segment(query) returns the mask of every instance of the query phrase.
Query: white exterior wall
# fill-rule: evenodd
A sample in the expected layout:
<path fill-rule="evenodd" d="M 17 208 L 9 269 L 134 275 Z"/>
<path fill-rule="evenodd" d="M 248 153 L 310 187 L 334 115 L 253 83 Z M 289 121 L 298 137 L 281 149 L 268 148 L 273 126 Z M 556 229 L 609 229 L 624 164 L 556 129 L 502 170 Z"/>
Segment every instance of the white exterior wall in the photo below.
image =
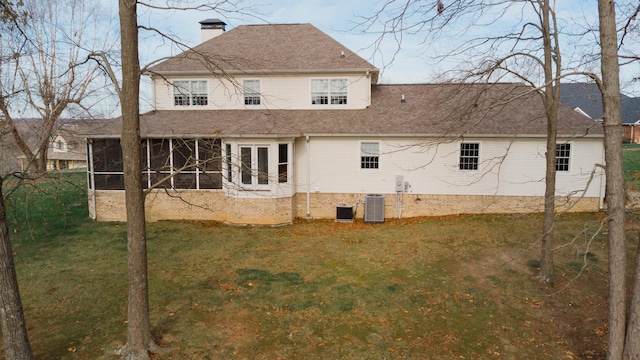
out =
<path fill-rule="evenodd" d="M 207 80 L 208 94 L 208 106 L 174 106 L 173 86 L 162 78 L 153 76 L 153 89 L 156 110 L 205 110 L 222 109 L 226 110 L 237 109 L 363 109 L 370 105 L 371 97 L 371 79 L 364 74 L 303 74 L 294 76 L 283 75 L 273 76 L 235 76 L 237 83 L 233 83 L 226 79 L 218 79 L 212 76 L 208 77 L 170 77 L 168 81 L 179 80 Z M 311 105 L 311 79 L 333 79 L 335 78 L 347 78 L 349 83 L 348 94 L 348 103 L 344 105 Z M 262 97 L 260 105 L 244 105 L 244 100 L 242 92 L 242 85 L 244 79 L 251 80 L 261 80 L 261 91 Z"/>
<path fill-rule="evenodd" d="M 436 144 L 434 139 L 426 140 L 328 137 L 311 138 L 308 145 L 303 138 L 296 142 L 296 155 L 297 193 L 369 193 L 394 194 L 396 175 L 403 175 L 403 180 L 411 184 L 408 193 L 423 194 L 462 195 L 543 196 L 545 188 L 545 139 L 510 139 L 488 138 L 465 139 L 465 142 L 480 142 L 480 163 L 478 171 L 463 171 L 458 169 L 460 141 Z M 604 164 L 602 140 L 584 138 L 570 141 L 571 147 L 570 172 L 557 172 L 557 194 L 561 196 L 585 188 L 596 163 Z M 360 142 L 380 141 L 380 169 L 360 169 Z M 604 179 L 601 168 L 596 168 L 596 175 L 584 195 L 590 197 L 600 197 Z"/>

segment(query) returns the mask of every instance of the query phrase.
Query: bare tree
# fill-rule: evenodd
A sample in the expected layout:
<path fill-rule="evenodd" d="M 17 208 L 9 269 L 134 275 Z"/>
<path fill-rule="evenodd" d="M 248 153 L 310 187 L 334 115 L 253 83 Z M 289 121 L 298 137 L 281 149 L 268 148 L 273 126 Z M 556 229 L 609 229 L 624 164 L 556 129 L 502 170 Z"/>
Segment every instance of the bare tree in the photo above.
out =
<path fill-rule="evenodd" d="M 559 81 L 562 77 L 573 75 L 587 76 L 597 82 L 602 92 L 604 109 L 605 154 L 607 182 L 606 186 L 610 283 L 609 306 L 609 359 L 640 359 L 640 344 L 637 340 L 640 334 L 640 265 L 636 266 L 635 282 L 630 315 L 627 323 L 625 303 L 626 299 L 625 275 L 626 271 L 624 200 L 625 189 L 622 169 L 620 95 L 618 57 L 617 28 L 613 1 L 599 0 L 599 10 L 601 55 L 594 56 L 601 59 L 602 80 L 597 74 L 560 66 L 559 33 L 554 6 L 555 2 L 544 0 L 530 0 L 518 2 L 490 1 L 479 2 L 460 0 L 452 1 L 448 4 L 434 2 L 432 7 L 426 6 L 424 1 L 385 1 L 383 10 L 365 21 L 368 30 L 385 15 L 389 15 L 392 20 L 382 21 L 384 26 L 379 41 L 387 34 L 393 34 L 399 46 L 404 39 L 401 34 L 428 30 L 427 44 L 445 32 L 446 26 L 465 20 L 470 22 L 460 28 L 468 29 L 469 24 L 483 26 L 494 23 L 498 17 L 490 17 L 492 7 L 497 15 L 504 14 L 511 8 L 522 5 L 533 9 L 539 21 L 535 22 L 526 20 L 514 31 L 495 36 L 491 35 L 466 41 L 460 48 L 449 51 L 445 56 L 457 56 L 461 54 L 477 54 L 480 44 L 485 51 L 478 58 L 487 65 L 479 71 L 471 71 L 472 76 L 462 76 L 467 80 L 478 76 L 485 78 L 491 76 L 495 79 L 502 78 L 500 74 L 507 74 L 542 89 L 547 111 L 549 138 L 547 149 L 547 189 L 545 210 L 552 210 L 553 178 L 555 131 L 552 127 L 557 116 Z M 553 223 L 552 212 L 545 211 L 543 242 L 542 265 L 539 277 L 547 279 L 552 275 L 552 263 L 544 254 L 551 250 Z M 634 4 L 626 25 L 620 27 L 626 35 L 632 28 L 640 7 Z M 539 72 L 523 72 L 532 63 L 537 63 L 543 70 Z M 627 55 L 622 59 L 635 60 L 636 54 Z M 505 45 L 506 52 L 502 56 L 499 50 Z"/>
<path fill-rule="evenodd" d="M 2 338 L 5 357 L 9 359 L 22 359 L 26 360 L 33 359 L 30 343 L 28 338 L 15 266 L 8 227 L 5 197 L 6 193 L 4 187 L 6 176 L 0 172 L 0 310 Z M 2 23 L 21 25 L 22 19 L 21 14 L 14 4 L 6 1 L 0 1 Z M 9 133 L 12 129 L 3 122 L 0 122 L 0 139 Z"/>
<path fill-rule="evenodd" d="M 125 359 L 149 359 L 149 353 L 161 350 L 154 340 L 151 333 L 149 315 L 148 282 L 144 197 L 140 174 L 142 170 L 141 165 L 139 107 L 140 81 L 140 71 L 138 46 L 137 1 L 119 0 L 119 10 L 121 41 L 122 89 L 117 93 L 121 94 L 122 118 L 121 144 L 123 155 L 123 162 L 127 224 L 128 268 L 129 289 L 128 304 L 127 342 L 119 354 Z"/>
<path fill-rule="evenodd" d="M 102 73 L 95 63 L 85 63 L 86 53 L 96 46 L 104 50 L 107 46 L 108 36 L 102 37 L 104 30 L 98 30 L 102 24 L 98 7 L 79 0 L 50 0 L 44 1 L 28 0 L 24 1 L 25 27 L 13 22 L 4 29 L 9 36 L 3 36 L 0 46 L 3 60 L 0 66 L 0 110 L 2 114 L 1 122 L 9 129 L 16 144 L 26 158 L 34 173 L 42 173 L 46 171 L 48 142 L 59 126 L 59 120 L 63 115 L 70 116 L 79 111 L 84 112 L 85 116 L 90 116 L 92 106 L 100 99 L 98 95 L 105 91 L 104 85 L 99 85 Z M 39 119 L 31 128 L 37 135 L 36 143 L 30 141 L 25 134 L 17 130 L 16 119 L 25 116 Z"/>
<path fill-rule="evenodd" d="M 27 334 L 24 316 L 17 278 L 7 221 L 6 205 L 4 199 L 4 194 L 0 198 L 0 307 L 0 312 L 2 328 L 2 337 L 6 359 L 33 359 L 29 340 Z M 0 175 L 0 193 L 3 193 L 5 178 Z"/>
<path fill-rule="evenodd" d="M 598 83 L 602 94 L 605 137 L 605 148 L 607 184 L 606 188 L 608 223 L 609 268 L 609 310 L 608 323 L 609 327 L 608 354 L 607 358 L 611 360 L 640 358 L 640 344 L 637 340 L 640 336 L 640 257 L 636 257 L 635 283 L 633 289 L 629 318 L 627 320 L 626 307 L 627 296 L 626 279 L 627 262 L 626 257 L 625 217 L 625 183 L 623 173 L 621 118 L 618 43 L 614 1 L 598 0 L 599 13 L 602 81 Z M 637 252 L 640 254 L 640 244 Z"/>
<path fill-rule="evenodd" d="M 139 5 L 158 10 L 184 10 L 188 9 L 226 11 L 244 11 L 236 7 L 236 1 L 209 2 L 195 7 L 181 7 L 181 1 L 168 1 L 164 7 L 132 0 L 119 0 L 119 10 L 121 41 L 122 86 L 119 86 L 115 75 L 111 70 L 104 53 L 92 53 L 104 61 L 105 68 L 109 71 L 119 94 L 122 108 L 122 121 L 121 146 L 122 150 L 128 239 L 128 277 L 129 281 L 127 343 L 118 353 L 125 359 L 149 359 L 150 353 L 161 353 L 171 350 L 163 349 L 155 342 L 151 333 L 149 316 L 148 281 L 146 239 L 145 206 L 145 195 L 141 178 L 142 168 L 139 107 L 140 83 L 141 75 L 144 71 L 140 66 L 138 46 L 138 32 L 140 28 L 159 34 L 162 38 L 183 46 L 178 40 L 152 27 L 143 27 L 138 24 L 137 11 Z"/>
<path fill-rule="evenodd" d="M 541 261 L 537 278 L 546 282 L 553 282 L 553 270 L 554 228 L 556 220 L 556 162 L 558 111 L 560 104 L 559 95 L 561 78 L 575 72 L 567 67 L 563 67 L 560 49 L 562 34 L 557 19 L 554 0 L 531 0 L 512 2 L 498 0 L 484 1 L 460 0 L 429 2 L 417 0 L 388 0 L 374 16 L 363 18 L 361 24 L 366 32 L 380 33 L 375 47 L 379 48 L 386 37 L 391 37 L 397 44 L 397 50 L 401 48 L 406 35 L 421 35 L 423 44 L 438 44 L 450 37 L 459 37 L 463 39 L 457 46 L 436 57 L 436 61 L 464 58 L 461 63 L 469 64 L 470 68 L 458 67 L 459 71 L 445 74 L 461 81 L 490 83 L 502 80 L 516 80 L 526 83 L 539 92 L 545 108 L 547 125 L 546 164 L 544 210 L 542 233 Z M 487 33 L 486 29 L 507 14 L 515 20 L 498 33 L 469 38 L 466 34 L 469 28 L 478 29 L 480 33 Z M 382 30 L 377 30 L 380 25 Z"/>
<path fill-rule="evenodd" d="M 37 174 L 46 171 L 47 151 L 59 118 L 73 106 L 81 107 L 96 91 L 92 84 L 100 75 L 94 67 L 84 68 L 78 65 L 82 48 L 84 31 L 88 31 L 89 22 L 95 14 L 86 10 L 82 2 L 50 0 L 45 2 L 19 1 L 19 7 L 8 1 L 0 2 L 3 24 L 3 35 L 0 40 L 0 140 L 13 140 L 27 157 L 27 167 L 32 167 Z M 4 352 L 7 359 L 33 359 L 27 334 L 6 216 L 6 200 L 19 185 L 26 174 L 3 169 L 0 175 L 0 298 Z M 19 131 L 15 121 L 16 116 L 23 117 L 27 114 L 34 114 L 42 120 L 34 129 L 39 135 L 34 139 L 29 139 L 29 134 Z"/>

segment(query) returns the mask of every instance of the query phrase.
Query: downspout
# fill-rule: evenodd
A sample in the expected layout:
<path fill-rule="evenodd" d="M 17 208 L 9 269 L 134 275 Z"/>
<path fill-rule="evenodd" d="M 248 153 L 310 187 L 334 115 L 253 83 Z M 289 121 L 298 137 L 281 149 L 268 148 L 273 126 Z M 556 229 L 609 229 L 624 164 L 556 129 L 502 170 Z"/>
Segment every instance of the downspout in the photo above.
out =
<path fill-rule="evenodd" d="M 311 182 L 311 153 L 310 142 L 310 138 L 307 134 L 306 138 L 307 150 L 307 177 L 308 175 L 307 184 L 306 204 L 307 214 L 307 218 L 310 218 L 310 204 Z"/>
<path fill-rule="evenodd" d="M 97 216 L 96 193 L 94 175 L 93 152 L 92 141 L 88 140 L 87 144 L 88 148 L 87 156 L 88 156 L 88 181 L 88 185 L 91 189 L 91 195 L 90 199 L 92 210 L 92 220 L 97 220 Z"/>
<path fill-rule="evenodd" d="M 604 200 L 606 188 L 606 178 L 605 174 L 604 167 L 600 167 L 600 187 L 599 202 L 599 206 L 600 210 L 604 210 Z M 603 146 L 602 156 L 602 160 L 605 160 L 604 156 L 605 151 Z"/>

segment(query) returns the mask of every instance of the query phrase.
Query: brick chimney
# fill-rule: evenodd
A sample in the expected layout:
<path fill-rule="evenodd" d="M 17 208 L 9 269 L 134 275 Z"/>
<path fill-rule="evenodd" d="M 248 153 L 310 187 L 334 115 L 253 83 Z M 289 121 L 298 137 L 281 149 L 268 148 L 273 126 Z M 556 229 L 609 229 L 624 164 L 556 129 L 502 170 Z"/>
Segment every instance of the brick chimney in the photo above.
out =
<path fill-rule="evenodd" d="M 207 19 L 199 22 L 201 25 L 201 42 L 204 42 L 213 38 L 225 32 L 226 23 L 219 19 Z"/>

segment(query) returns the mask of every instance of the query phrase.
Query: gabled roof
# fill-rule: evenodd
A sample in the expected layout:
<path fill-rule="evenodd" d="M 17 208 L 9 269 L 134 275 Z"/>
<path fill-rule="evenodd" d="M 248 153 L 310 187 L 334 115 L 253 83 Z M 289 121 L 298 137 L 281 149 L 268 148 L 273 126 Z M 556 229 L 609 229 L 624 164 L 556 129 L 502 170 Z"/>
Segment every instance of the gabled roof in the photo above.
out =
<path fill-rule="evenodd" d="M 603 110 L 601 93 L 596 83 L 563 83 L 560 87 L 560 101 L 573 108 L 578 108 L 586 113 L 593 119 L 602 119 L 603 115 Z M 640 98 L 631 97 L 621 94 L 622 124 L 630 124 L 634 123 L 640 119 Z"/>
<path fill-rule="evenodd" d="M 154 73 L 171 74 L 225 72 L 232 73 L 315 72 L 335 72 L 372 71 L 377 77 L 378 69 L 346 47 L 315 27 L 309 24 L 269 24 L 267 25 L 242 25 L 215 37 L 183 53 L 166 60 L 150 68 L 149 72 Z"/>
<path fill-rule="evenodd" d="M 437 137 L 452 138 L 477 136 L 524 137 L 546 137 L 546 119 L 541 97 L 531 88 L 521 84 L 502 84 L 489 85 L 449 84 L 377 85 L 372 87 L 372 105 L 365 109 L 354 110 L 168 110 L 151 112 L 141 116 L 141 136 L 148 138 L 173 137 L 251 137 L 292 137 L 305 135 Z M 603 137 L 601 124 L 562 105 L 559 111 L 559 137 Z M 120 119 L 116 119 L 83 135 L 90 138 L 119 137 L 121 128 Z M 405 102 L 400 101 L 404 94 Z"/>

